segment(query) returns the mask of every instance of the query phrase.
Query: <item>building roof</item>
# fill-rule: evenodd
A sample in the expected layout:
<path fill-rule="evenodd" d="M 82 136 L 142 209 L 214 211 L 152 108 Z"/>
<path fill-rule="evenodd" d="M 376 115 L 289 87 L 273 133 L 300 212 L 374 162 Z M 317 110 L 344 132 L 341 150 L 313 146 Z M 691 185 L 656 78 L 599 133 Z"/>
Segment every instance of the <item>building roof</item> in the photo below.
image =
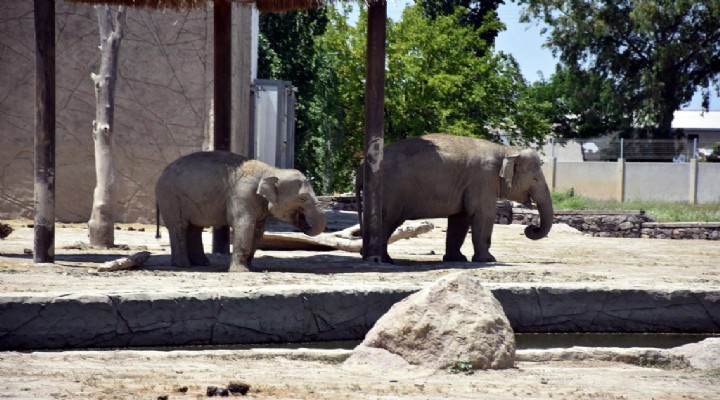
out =
<path fill-rule="evenodd" d="M 72 3 L 122 5 L 132 7 L 165 10 L 187 10 L 200 9 L 206 7 L 207 3 L 213 3 L 213 0 L 67 0 Z M 259 11 L 264 12 L 280 12 L 293 10 L 315 8 L 323 6 L 330 0 L 231 0 L 232 2 L 243 3 L 255 3 Z"/>
<path fill-rule="evenodd" d="M 681 110 L 674 112 L 674 118 L 672 124 L 672 129 L 712 130 L 720 131 L 720 111 Z"/>

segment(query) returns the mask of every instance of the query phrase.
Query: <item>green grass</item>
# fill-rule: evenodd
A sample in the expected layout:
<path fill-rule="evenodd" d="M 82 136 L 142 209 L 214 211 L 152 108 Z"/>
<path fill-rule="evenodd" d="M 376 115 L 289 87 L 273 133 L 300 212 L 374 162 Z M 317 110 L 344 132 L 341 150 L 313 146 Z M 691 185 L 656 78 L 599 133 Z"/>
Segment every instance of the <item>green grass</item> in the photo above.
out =
<path fill-rule="evenodd" d="M 555 210 L 612 210 L 616 211 L 629 210 L 641 210 L 645 211 L 647 215 L 659 222 L 720 222 L 720 203 L 696 205 L 677 203 L 634 201 L 621 203 L 614 201 L 608 201 L 592 199 L 576 195 L 572 189 L 565 192 L 552 192 L 553 204 Z"/>

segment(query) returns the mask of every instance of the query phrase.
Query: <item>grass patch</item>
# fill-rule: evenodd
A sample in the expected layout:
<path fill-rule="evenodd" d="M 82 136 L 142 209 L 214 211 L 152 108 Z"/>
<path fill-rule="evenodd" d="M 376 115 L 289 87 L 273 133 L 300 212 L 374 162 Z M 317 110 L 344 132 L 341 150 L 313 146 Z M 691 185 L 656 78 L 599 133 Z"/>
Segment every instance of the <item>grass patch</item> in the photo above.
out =
<path fill-rule="evenodd" d="M 577 195 L 571 189 L 565 192 L 552 192 L 553 205 L 555 210 L 609 210 L 618 211 L 641 210 L 645 211 L 647 215 L 653 218 L 658 222 L 720 222 L 720 203 L 691 205 L 692 204 L 639 201 L 621 202 L 592 199 Z"/>

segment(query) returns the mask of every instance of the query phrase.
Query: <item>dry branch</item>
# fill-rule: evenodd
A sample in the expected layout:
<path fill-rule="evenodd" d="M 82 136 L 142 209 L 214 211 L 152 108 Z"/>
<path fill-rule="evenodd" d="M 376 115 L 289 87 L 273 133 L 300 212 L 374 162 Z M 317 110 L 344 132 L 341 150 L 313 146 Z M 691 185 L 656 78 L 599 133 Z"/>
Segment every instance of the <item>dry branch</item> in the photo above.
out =
<path fill-rule="evenodd" d="M 317 236 L 313 237 L 298 233 L 286 233 L 266 232 L 263 237 L 259 248 L 265 250 L 341 250 L 349 252 L 360 252 L 362 245 L 362 239 L 359 235 L 361 230 L 358 224 L 334 233 L 324 233 Z M 429 221 L 410 221 L 395 230 L 388 242 L 392 243 L 398 240 L 412 238 L 431 231 L 434 227 Z"/>
<path fill-rule="evenodd" d="M 151 254 L 146 251 L 142 251 L 144 252 L 139 252 L 127 257 L 104 263 L 101 267 L 98 268 L 97 272 L 109 272 L 114 271 L 131 269 L 135 267 L 138 267 L 145 263 L 149 258 Z"/>

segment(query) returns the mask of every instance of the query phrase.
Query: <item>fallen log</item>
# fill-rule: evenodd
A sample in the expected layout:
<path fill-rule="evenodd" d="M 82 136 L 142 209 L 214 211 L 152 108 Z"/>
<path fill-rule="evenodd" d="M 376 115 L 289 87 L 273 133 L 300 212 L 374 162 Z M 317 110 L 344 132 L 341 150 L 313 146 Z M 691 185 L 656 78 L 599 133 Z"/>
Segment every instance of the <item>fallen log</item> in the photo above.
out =
<path fill-rule="evenodd" d="M 355 225 L 340 231 L 332 233 L 323 233 L 317 236 L 313 237 L 308 236 L 301 233 L 287 232 L 282 233 L 274 232 L 266 232 L 261 240 L 259 248 L 263 250 L 295 250 L 322 251 L 341 250 L 349 252 L 360 252 L 362 245 L 362 239 L 360 235 L 360 229 L 359 225 Z M 396 229 L 387 243 L 392 243 L 402 239 L 408 239 L 431 231 L 434 227 L 429 221 L 410 221 Z"/>
<path fill-rule="evenodd" d="M 107 272 L 132 269 L 132 268 L 139 267 L 147 261 L 150 257 L 151 253 L 146 251 L 142 251 L 129 256 L 112 261 L 107 262 L 97 269 L 98 272 Z"/>

